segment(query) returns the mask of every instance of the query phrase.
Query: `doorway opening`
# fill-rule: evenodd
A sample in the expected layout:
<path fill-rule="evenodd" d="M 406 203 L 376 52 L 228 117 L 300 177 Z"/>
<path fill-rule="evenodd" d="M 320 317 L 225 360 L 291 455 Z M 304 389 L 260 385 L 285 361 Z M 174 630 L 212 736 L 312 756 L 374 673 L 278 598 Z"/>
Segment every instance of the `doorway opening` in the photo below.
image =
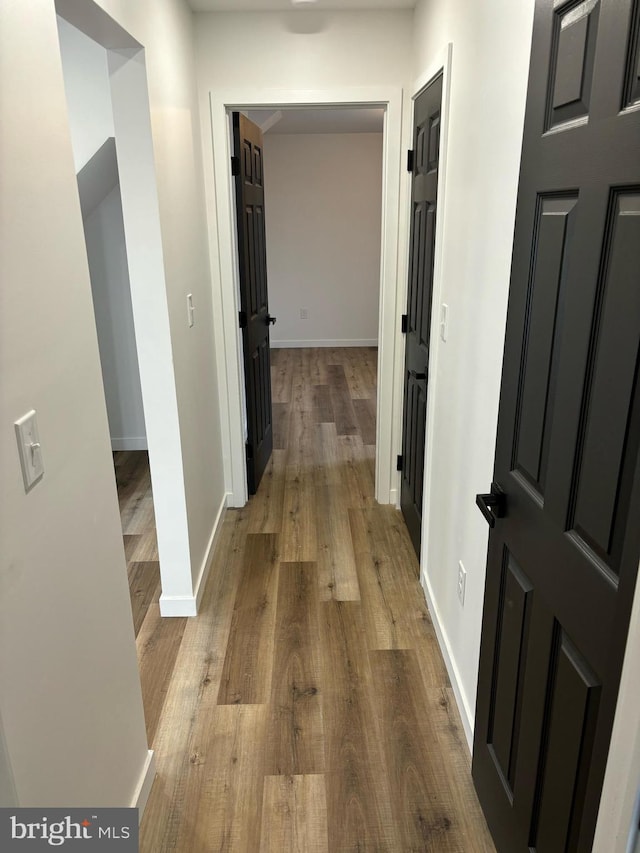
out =
<path fill-rule="evenodd" d="M 107 50 L 60 16 L 58 27 L 70 126 L 90 278 L 103 383 L 120 510 L 135 632 L 137 637 L 149 605 L 159 595 L 160 574 L 145 419 L 131 291 L 109 75 Z"/>
<path fill-rule="evenodd" d="M 146 616 L 175 615 L 174 600 L 191 601 L 193 594 L 175 383 L 173 370 L 145 65 L 143 48 L 96 4 L 55 0 L 70 131 L 91 285 L 107 415 L 114 461 L 114 485 L 118 491 L 135 635 L 141 634 Z M 158 688 L 155 676 L 149 688 Z"/>
<path fill-rule="evenodd" d="M 382 108 L 317 109 L 246 110 L 247 117 L 262 129 L 264 141 L 267 269 L 270 311 L 277 319 L 270 336 L 272 349 L 308 347 L 377 347 L 379 302 L 384 112 Z"/>
<path fill-rule="evenodd" d="M 327 397 L 315 414 L 336 424 L 337 436 L 357 434 L 363 424 L 367 446 L 375 448 L 376 398 L 383 157 L 383 108 L 246 110 L 243 115 L 261 132 L 264 164 L 264 220 L 267 278 L 255 290 L 268 290 L 269 339 L 272 369 L 278 385 L 273 405 L 274 429 L 279 433 L 274 447 L 281 446 L 284 439 L 282 422 L 289 406 L 292 381 L 294 395 L 303 396 L 305 377 L 317 395 Z M 245 378 L 245 440 L 253 447 L 252 422 L 246 415 L 255 394 Z M 247 456 L 249 491 L 254 493 L 261 469 L 253 454 Z M 304 362 L 311 357 L 316 374 L 305 376 Z M 241 269 L 240 279 L 253 274 L 252 263 Z M 329 365 L 330 383 L 320 364 Z M 238 293 L 242 308 L 248 300 Z M 313 408 L 315 401 L 307 400 L 307 408 Z M 271 392 L 260 395 L 271 400 Z M 323 354 L 315 350 L 332 350 Z"/>
<path fill-rule="evenodd" d="M 232 150 L 231 113 L 235 110 L 254 115 L 256 111 L 266 109 L 272 114 L 294 112 L 337 111 L 344 108 L 378 111 L 382 118 L 381 215 L 379 257 L 379 294 L 377 318 L 377 335 L 379 344 L 377 373 L 375 486 L 377 499 L 382 503 L 397 503 L 397 476 L 391 453 L 398 435 L 397 399 L 394 404 L 396 361 L 396 302 L 398 205 L 400 185 L 401 94 L 400 90 L 341 90 L 337 92 L 305 92 L 302 98 L 298 92 L 278 92 L 276 98 L 268 90 L 244 92 L 247 97 L 216 92 L 211 94 L 214 175 L 216 188 L 217 231 L 219 269 L 213 268 L 214 281 L 218 280 L 219 292 L 213 294 L 218 301 L 219 330 L 218 341 L 221 386 L 227 397 L 227 421 L 223 425 L 223 438 L 230 449 L 225 472 L 229 488 L 231 505 L 243 506 L 247 498 L 244 437 L 245 402 L 240 335 L 237 322 L 239 305 L 239 277 L 233 185 L 228 165 Z M 307 307 L 296 300 L 289 322 L 308 323 L 300 314 Z M 290 337 L 281 340 L 300 341 L 289 331 Z M 332 338 L 318 338 L 324 343 Z"/>

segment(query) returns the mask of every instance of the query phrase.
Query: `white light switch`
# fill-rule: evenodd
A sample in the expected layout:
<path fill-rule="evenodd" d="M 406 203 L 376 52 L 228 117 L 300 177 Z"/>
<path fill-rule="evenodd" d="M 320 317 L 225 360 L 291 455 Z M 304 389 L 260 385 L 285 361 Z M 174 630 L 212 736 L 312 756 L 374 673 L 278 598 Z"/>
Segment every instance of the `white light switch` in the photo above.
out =
<path fill-rule="evenodd" d="M 24 482 L 25 491 L 29 491 L 38 480 L 43 476 L 44 468 L 40 442 L 38 432 L 35 410 L 32 410 L 15 422 L 15 428 Z"/>
<path fill-rule="evenodd" d="M 448 316 L 449 306 L 443 302 L 441 306 L 440 321 L 440 336 L 443 342 L 447 342 L 448 330 Z"/>
<path fill-rule="evenodd" d="M 194 310 L 193 299 L 192 294 L 187 294 L 188 323 L 189 327 L 192 327 L 194 324 Z"/>

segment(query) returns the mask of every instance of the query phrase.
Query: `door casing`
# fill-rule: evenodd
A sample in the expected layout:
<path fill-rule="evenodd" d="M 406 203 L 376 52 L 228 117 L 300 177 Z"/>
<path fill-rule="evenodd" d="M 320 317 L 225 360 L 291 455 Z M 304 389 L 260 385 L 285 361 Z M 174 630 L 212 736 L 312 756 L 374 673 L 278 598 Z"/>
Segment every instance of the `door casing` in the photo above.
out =
<path fill-rule="evenodd" d="M 230 167 L 230 115 L 233 110 L 329 107 L 379 107 L 384 109 L 382 218 L 379 315 L 379 344 L 376 455 L 376 499 L 381 503 L 398 503 L 398 477 L 394 464 L 400 433 L 396 412 L 401 403 L 396 382 L 399 345 L 399 283 L 404 277 L 405 253 L 399 247 L 398 234 L 404 234 L 399 218 L 407 182 L 401 180 L 403 123 L 402 110 L 402 89 L 393 87 L 349 87 L 325 90 L 273 90 L 257 88 L 211 91 L 210 98 L 213 156 L 205 159 L 205 183 L 209 216 L 210 244 L 218 246 L 218 256 L 211 259 L 219 388 L 224 410 L 222 420 L 222 440 L 229 505 L 239 507 L 246 503 L 248 495 L 244 449 L 244 385 L 241 336 L 238 326 L 238 268 L 233 189 Z"/>

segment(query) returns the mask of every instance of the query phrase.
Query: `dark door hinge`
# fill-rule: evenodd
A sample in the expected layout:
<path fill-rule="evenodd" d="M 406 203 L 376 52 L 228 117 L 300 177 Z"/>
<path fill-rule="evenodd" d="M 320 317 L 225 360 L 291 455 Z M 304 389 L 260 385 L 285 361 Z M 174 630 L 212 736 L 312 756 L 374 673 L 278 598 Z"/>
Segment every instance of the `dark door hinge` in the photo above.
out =
<path fill-rule="evenodd" d="M 240 158 L 235 155 L 231 157 L 231 172 L 232 176 L 238 176 L 240 173 Z"/>
<path fill-rule="evenodd" d="M 407 171 L 413 172 L 414 168 L 414 150 L 408 150 L 407 155 Z"/>
<path fill-rule="evenodd" d="M 397 459 L 397 471 L 402 471 L 403 469 L 403 456 L 398 454 Z"/>
<path fill-rule="evenodd" d="M 243 329 L 247 327 L 247 315 L 245 311 L 240 311 L 239 314 L 239 328 Z"/>
<path fill-rule="evenodd" d="M 252 446 L 248 441 L 245 446 L 246 448 L 246 456 L 247 460 L 253 460 L 253 448 Z"/>
<path fill-rule="evenodd" d="M 403 314 L 401 318 L 401 332 L 406 335 L 408 328 L 408 316 L 407 314 Z"/>

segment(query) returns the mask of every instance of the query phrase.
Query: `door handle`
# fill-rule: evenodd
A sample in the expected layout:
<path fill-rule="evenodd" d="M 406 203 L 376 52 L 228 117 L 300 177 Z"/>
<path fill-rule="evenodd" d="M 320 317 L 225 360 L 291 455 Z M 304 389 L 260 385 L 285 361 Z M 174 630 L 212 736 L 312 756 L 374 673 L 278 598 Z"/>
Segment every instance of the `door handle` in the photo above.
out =
<path fill-rule="evenodd" d="M 487 494 L 476 494 L 476 504 L 492 529 L 495 525 L 496 518 L 501 518 L 505 516 L 506 512 L 506 496 L 503 490 L 497 483 L 493 482 L 491 486 L 491 492 Z"/>
<path fill-rule="evenodd" d="M 424 380 L 428 377 L 427 376 L 426 372 L 417 372 L 414 370 L 409 370 L 409 373 L 411 377 L 417 380 Z"/>
<path fill-rule="evenodd" d="M 266 316 L 266 325 L 270 324 L 275 325 L 277 318 L 268 314 Z"/>

